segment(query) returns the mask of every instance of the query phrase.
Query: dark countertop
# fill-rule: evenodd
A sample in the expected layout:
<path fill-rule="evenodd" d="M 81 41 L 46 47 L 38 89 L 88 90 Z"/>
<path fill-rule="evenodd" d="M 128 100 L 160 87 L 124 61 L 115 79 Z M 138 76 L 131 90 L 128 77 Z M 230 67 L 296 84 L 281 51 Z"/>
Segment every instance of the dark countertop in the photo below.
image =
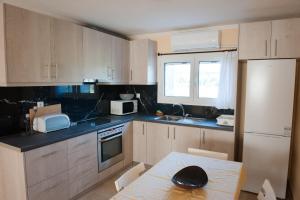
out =
<path fill-rule="evenodd" d="M 0 138 L 0 142 L 22 152 L 24 152 L 44 146 L 79 136 L 116 125 L 124 123 L 135 120 L 140 121 L 145 121 L 159 123 L 177 125 L 189 126 L 203 128 L 214 129 L 228 131 L 233 131 L 233 127 L 220 126 L 216 124 L 216 120 L 204 120 L 197 122 L 188 122 L 184 123 L 155 120 L 156 116 L 152 115 L 146 115 L 135 114 L 131 115 L 121 116 L 116 116 L 112 115 L 100 118 L 98 119 L 106 119 L 104 120 L 100 120 L 97 125 L 89 121 L 78 124 L 69 128 L 44 134 L 45 133 L 38 133 L 30 135 L 21 134 Z"/>

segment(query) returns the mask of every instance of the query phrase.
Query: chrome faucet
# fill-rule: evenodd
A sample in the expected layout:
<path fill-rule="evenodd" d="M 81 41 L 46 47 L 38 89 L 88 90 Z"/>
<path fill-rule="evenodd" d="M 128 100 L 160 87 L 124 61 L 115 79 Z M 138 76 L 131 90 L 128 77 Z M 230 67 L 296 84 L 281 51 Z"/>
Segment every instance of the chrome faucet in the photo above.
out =
<path fill-rule="evenodd" d="M 173 109 L 175 106 L 179 106 L 181 108 L 182 112 L 182 116 L 185 117 L 186 115 L 185 114 L 185 110 L 182 104 L 173 104 Z"/>

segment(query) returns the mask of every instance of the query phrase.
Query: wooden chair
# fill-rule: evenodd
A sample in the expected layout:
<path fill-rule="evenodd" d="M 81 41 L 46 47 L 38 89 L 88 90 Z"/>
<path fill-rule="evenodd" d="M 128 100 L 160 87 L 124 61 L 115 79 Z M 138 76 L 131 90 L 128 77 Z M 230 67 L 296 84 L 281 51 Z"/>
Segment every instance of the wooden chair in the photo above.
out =
<path fill-rule="evenodd" d="M 276 196 L 274 191 L 269 180 L 266 179 L 264 182 L 262 187 L 259 193 L 258 194 L 257 199 L 260 200 L 276 200 Z"/>
<path fill-rule="evenodd" d="M 226 153 L 222 153 L 218 152 L 210 151 L 199 149 L 192 148 L 188 148 L 188 153 L 195 155 L 207 157 L 212 158 L 223 160 L 228 160 L 228 154 Z"/>
<path fill-rule="evenodd" d="M 144 163 L 139 163 L 139 164 L 130 169 L 126 172 L 120 177 L 115 181 L 115 185 L 116 189 L 118 192 L 122 190 L 125 187 L 135 180 L 135 179 L 139 177 L 141 173 L 145 171 L 146 168 L 145 167 Z"/>

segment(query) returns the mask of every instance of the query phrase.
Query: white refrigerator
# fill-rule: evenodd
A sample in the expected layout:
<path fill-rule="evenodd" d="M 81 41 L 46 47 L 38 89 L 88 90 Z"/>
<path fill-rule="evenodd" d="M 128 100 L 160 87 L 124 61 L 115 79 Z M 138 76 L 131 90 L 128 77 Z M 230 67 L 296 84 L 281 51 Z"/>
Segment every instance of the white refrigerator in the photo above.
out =
<path fill-rule="evenodd" d="M 291 135 L 293 112 L 294 94 L 296 70 L 296 59 L 279 59 L 277 60 L 254 60 L 248 61 L 246 75 L 245 112 L 244 131 L 243 154 L 243 161 L 247 174 L 247 178 L 244 190 L 251 192 L 258 193 L 263 183 L 264 179 L 269 179 L 278 198 L 285 198 L 286 194 L 286 190 L 288 173 Z"/>

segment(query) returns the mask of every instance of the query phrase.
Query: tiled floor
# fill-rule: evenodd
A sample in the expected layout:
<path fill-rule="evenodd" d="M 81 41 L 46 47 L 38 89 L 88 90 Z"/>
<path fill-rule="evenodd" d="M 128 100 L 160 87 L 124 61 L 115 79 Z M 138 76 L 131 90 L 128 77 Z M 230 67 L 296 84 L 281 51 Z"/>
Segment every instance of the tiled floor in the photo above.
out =
<path fill-rule="evenodd" d="M 109 200 L 116 192 L 114 182 L 122 173 L 123 172 L 121 172 L 112 177 L 103 183 L 98 185 L 91 190 L 80 197 L 76 200 Z M 254 195 L 250 193 L 242 192 L 240 196 L 240 200 L 257 200 L 256 195 Z"/>

